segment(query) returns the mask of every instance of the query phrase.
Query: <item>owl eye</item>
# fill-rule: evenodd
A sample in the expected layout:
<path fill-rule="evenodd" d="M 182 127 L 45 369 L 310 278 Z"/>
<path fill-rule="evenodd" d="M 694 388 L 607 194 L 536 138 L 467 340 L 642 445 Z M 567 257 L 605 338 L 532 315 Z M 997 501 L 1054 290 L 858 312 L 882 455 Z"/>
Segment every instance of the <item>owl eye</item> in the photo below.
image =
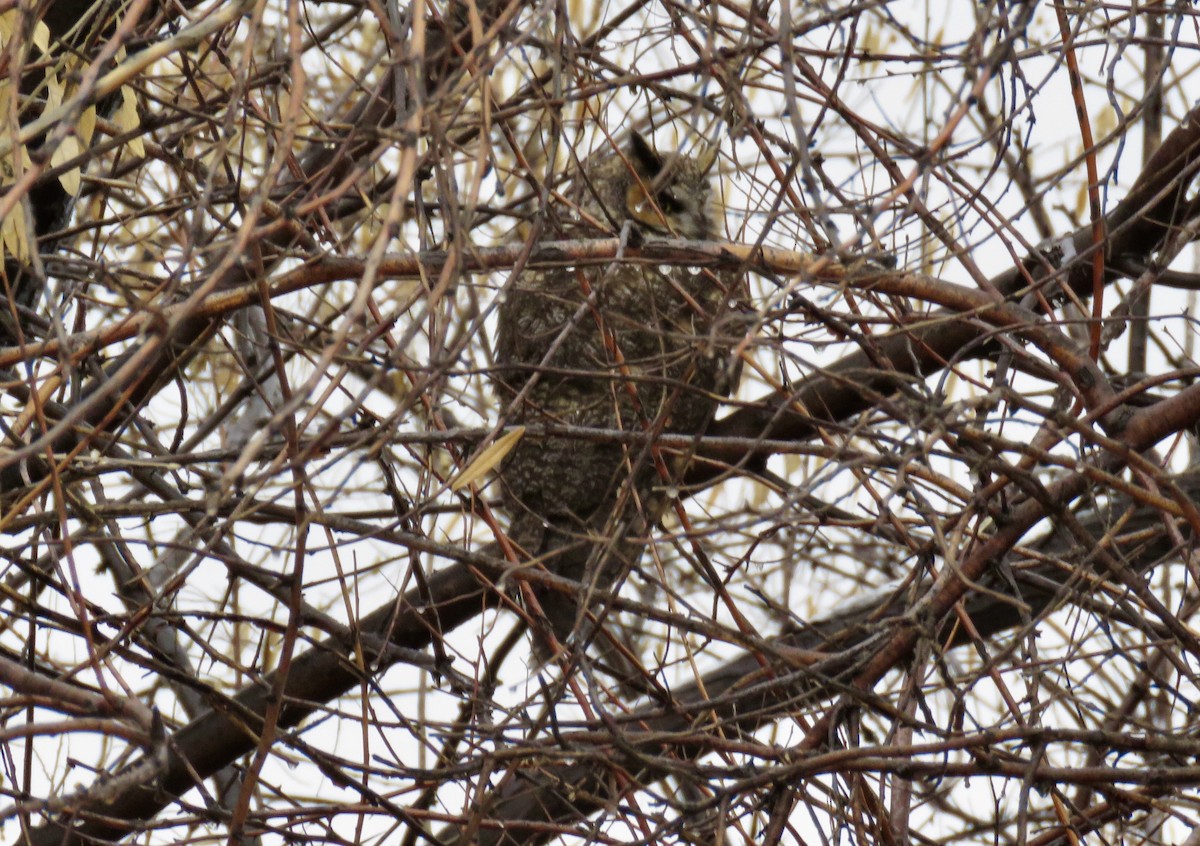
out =
<path fill-rule="evenodd" d="M 676 214 L 683 211 L 684 207 L 683 203 L 679 200 L 673 192 L 669 190 L 664 190 L 658 194 L 657 199 L 658 204 L 662 211 L 667 214 Z"/>
<path fill-rule="evenodd" d="M 632 219 L 655 229 L 662 229 L 664 223 L 658 209 L 666 213 L 660 202 L 657 209 L 647 194 L 640 185 L 634 184 L 628 190 L 626 196 L 626 209 Z"/>
<path fill-rule="evenodd" d="M 689 207 L 671 187 L 663 188 L 651 195 L 638 183 L 628 189 L 626 196 L 626 209 L 631 218 L 657 231 L 664 232 L 674 231 L 684 220 Z"/>

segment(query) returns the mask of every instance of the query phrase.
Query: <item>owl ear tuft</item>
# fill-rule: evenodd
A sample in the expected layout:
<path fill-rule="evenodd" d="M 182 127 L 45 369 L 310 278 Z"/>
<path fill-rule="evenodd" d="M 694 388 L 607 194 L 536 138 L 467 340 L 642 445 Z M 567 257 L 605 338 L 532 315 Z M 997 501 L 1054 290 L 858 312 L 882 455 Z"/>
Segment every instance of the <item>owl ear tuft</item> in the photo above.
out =
<path fill-rule="evenodd" d="M 701 174 L 708 174 L 712 168 L 716 161 L 718 149 L 715 144 L 704 143 L 696 154 L 696 158 Z"/>
<path fill-rule="evenodd" d="M 644 137 L 638 131 L 632 131 L 630 135 L 629 150 L 629 157 L 639 175 L 643 177 L 653 177 L 659 174 L 663 167 L 663 160 Z"/>

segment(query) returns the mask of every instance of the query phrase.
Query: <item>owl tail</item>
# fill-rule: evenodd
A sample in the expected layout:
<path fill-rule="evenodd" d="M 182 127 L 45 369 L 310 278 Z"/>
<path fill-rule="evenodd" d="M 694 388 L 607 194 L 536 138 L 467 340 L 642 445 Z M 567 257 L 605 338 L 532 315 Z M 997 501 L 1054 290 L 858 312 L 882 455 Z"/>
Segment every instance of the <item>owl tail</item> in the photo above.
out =
<path fill-rule="evenodd" d="M 583 534 L 577 521 L 561 524 L 553 522 L 545 528 L 537 553 L 547 571 L 579 583 L 582 587 L 576 596 L 545 588 L 536 588 L 534 592 L 547 623 L 547 629 L 558 642 L 558 648 L 578 649 L 590 646 L 599 657 L 603 669 L 618 679 L 624 689 L 643 674 L 607 633 L 597 630 L 608 614 L 607 599 L 638 562 L 644 550 L 644 545 L 627 539 L 644 533 L 645 523 L 641 520 L 620 522 L 615 532 L 610 525 L 606 535 L 589 537 Z M 540 667 L 559 657 L 553 642 L 535 629 L 533 637 L 534 655 Z"/>

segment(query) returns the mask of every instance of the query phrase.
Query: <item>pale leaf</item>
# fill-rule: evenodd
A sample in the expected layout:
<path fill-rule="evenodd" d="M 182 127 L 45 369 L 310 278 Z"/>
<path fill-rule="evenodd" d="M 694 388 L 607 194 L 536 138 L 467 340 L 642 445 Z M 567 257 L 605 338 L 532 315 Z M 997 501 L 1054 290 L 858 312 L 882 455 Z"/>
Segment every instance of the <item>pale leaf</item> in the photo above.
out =
<path fill-rule="evenodd" d="M 64 99 L 65 88 L 57 74 L 52 71 L 46 71 L 47 98 L 47 107 L 53 109 L 61 105 Z"/>
<path fill-rule="evenodd" d="M 23 212 L 17 207 L 5 219 L 0 228 L 5 253 L 18 261 L 24 261 L 28 259 L 30 253 Z"/>
<path fill-rule="evenodd" d="M 34 25 L 33 36 L 33 43 L 44 53 L 49 53 L 50 31 L 47 25 L 43 21 L 39 21 Z"/>
<path fill-rule="evenodd" d="M 51 167 L 57 166 L 78 156 L 83 150 L 78 139 L 72 135 L 62 141 L 55 150 L 51 157 Z M 59 175 L 59 180 L 64 189 L 72 196 L 77 196 L 80 185 L 80 168 L 73 168 Z"/>
<path fill-rule="evenodd" d="M 450 482 L 451 491 L 457 491 L 479 480 L 499 464 L 516 445 L 525 433 L 525 426 L 517 426 L 499 438 L 482 452 Z"/>
<path fill-rule="evenodd" d="M 84 110 L 80 117 L 77 129 L 78 136 L 85 146 L 90 144 L 93 136 L 96 123 L 96 109 L 94 105 Z"/>
<path fill-rule="evenodd" d="M 126 86 L 121 88 L 122 102 L 115 117 L 114 121 L 123 132 L 127 132 L 140 128 L 140 121 L 138 113 L 136 96 L 132 89 Z M 139 158 L 145 156 L 145 146 L 139 135 L 128 142 L 130 150 Z"/>

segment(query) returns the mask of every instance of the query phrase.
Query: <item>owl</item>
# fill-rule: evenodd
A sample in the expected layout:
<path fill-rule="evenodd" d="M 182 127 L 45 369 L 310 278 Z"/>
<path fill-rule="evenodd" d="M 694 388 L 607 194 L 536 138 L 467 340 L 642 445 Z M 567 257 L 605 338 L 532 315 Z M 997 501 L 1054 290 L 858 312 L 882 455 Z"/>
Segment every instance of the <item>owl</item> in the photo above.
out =
<path fill-rule="evenodd" d="M 535 426 L 582 427 L 639 434 L 702 433 L 732 383 L 729 348 L 715 330 L 735 293 L 730 278 L 693 269 L 614 262 L 610 265 L 525 272 L 510 285 L 499 307 L 494 384 L 509 422 Z M 585 643 L 593 637 L 605 595 L 640 559 L 648 532 L 670 502 L 665 492 L 683 471 L 683 460 L 660 451 L 657 461 L 648 439 L 527 433 L 500 468 L 501 499 L 511 518 L 509 535 L 524 554 L 553 573 L 584 583 L 583 606 L 561 593 L 541 589 L 536 596 L 559 643 Z M 608 237 L 631 225 L 641 237 L 711 238 L 717 229 L 709 206 L 709 172 L 715 155 L 660 154 L 636 132 L 624 147 L 586 165 L 569 190 L 582 220 L 550 234 L 561 239 Z M 541 660 L 549 658 L 546 640 L 534 637 Z"/>

